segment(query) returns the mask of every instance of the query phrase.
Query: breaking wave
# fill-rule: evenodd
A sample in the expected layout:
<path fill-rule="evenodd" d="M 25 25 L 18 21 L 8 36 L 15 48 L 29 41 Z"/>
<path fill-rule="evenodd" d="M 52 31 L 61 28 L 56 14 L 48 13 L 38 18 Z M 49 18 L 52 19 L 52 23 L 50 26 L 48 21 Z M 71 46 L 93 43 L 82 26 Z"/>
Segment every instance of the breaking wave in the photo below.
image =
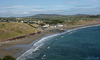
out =
<path fill-rule="evenodd" d="M 52 34 L 54 35 L 47 36 L 43 38 L 42 38 L 38 41 L 35 43 L 34 44 L 32 47 L 19 57 L 18 56 L 17 60 L 26 60 L 28 58 L 26 57 L 32 54 L 32 53 L 38 50 L 39 50 L 40 47 L 44 45 L 44 41 L 45 42 L 51 38 L 55 37 L 56 36 L 61 35 L 59 34 Z"/>

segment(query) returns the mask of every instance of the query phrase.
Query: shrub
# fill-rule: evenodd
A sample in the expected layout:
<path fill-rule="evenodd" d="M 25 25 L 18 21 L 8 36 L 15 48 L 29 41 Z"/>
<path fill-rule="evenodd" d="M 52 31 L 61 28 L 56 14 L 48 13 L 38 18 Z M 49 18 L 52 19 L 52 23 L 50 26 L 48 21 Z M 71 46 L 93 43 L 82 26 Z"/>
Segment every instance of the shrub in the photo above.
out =
<path fill-rule="evenodd" d="M 15 58 L 9 55 L 5 56 L 4 55 L 3 59 L 0 60 L 17 60 Z"/>
<path fill-rule="evenodd" d="M 1 57 L 0 60 L 3 60 Z"/>

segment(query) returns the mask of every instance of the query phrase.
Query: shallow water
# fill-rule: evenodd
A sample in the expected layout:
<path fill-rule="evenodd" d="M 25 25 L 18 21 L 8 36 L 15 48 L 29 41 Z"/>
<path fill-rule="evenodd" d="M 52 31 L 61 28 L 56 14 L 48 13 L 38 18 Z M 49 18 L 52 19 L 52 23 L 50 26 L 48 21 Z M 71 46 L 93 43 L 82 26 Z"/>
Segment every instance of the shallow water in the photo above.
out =
<path fill-rule="evenodd" d="M 56 34 L 48 36 L 42 38 L 34 44 L 32 48 L 27 51 L 16 60 L 99 60 L 100 58 L 100 26 L 94 26 L 92 27 L 83 28 L 77 29 L 69 30 L 63 33 Z"/>

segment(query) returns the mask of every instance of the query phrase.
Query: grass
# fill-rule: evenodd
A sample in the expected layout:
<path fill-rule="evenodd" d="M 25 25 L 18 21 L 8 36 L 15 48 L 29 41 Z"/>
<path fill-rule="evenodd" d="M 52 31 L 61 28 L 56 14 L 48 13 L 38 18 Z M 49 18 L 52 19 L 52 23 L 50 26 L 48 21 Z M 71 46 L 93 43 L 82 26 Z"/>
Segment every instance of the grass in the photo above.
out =
<path fill-rule="evenodd" d="M 90 24 L 96 24 L 100 23 L 100 20 L 91 20 L 87 21 L 75 21 L 65 22 L 61 24 L 66 24 L 68 26 L 79 25 L 83 25 L 87 24 L 85 25 Z"/>
<path fill-rule="evenodd" d="M 0 22 L 0 40 L 2 40 L 10 38 L 15 37 L 26 34 L 32 33 L 36 31 L 36 29 L 28 25 L 28 24 L 16 22 Z"/>
<path fill-rule="evenodd" d="M 40 27 L 40 25 L 32 24 L 31 25 L 35 27 Z"/>

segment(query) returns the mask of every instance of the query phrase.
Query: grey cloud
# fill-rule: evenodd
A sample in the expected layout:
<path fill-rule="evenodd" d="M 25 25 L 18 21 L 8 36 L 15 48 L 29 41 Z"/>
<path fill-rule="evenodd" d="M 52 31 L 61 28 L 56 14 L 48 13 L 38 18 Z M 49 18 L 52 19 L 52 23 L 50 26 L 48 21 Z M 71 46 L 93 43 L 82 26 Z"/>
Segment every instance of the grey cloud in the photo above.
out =
<path fill-rule="evenodd" d="M 72 8 L 69 10 L 49 10 L 39 9 L 35 9 L 28 11 L 6 11 L 0 12 L 0 16 L 29 16 L 37 14 L 60 14 L 67 15 L 80 14 L 91 14 L 95 15 L 96 14 L 100 14 L 100 8 L 82 8 L 78 7 L 80 8 Z"/>
<path fill-rule="evenodd" d="M 70 15 L 71 14 L 100 14 L 100 10 L 97 9 L 99 8 L 73 8 L 68 11 Z"/>
<path fill-rule="evenodd" d="M 0 9 L 31 9 L 34 8 L 41 9 L 45 6 L 37 5 L 32 5 L 28 6 L 20 5 L 8 5 L 2 6 L 1 4 Z"/>
<path fill-rule="evenodd" d="M 93 5 L 91 5 L 77 5 L 74 7 L 89 7 Z"/>
<path fill-rule="evenodd" d="M 0 6 L 0 8 L 8 8 L 6 9 L 11 8 L 9 9 L 18 8 L 25 8 L 25 6 L 21 5 L 7 5 L 5 6 Z"/>

